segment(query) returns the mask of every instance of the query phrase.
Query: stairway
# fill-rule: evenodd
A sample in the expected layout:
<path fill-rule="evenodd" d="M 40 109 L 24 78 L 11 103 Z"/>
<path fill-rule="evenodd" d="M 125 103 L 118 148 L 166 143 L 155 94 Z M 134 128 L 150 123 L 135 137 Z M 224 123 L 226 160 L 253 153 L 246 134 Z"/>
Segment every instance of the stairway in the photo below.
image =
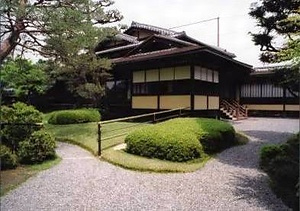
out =
<path fill-rule="evenodd" d="M 236 120 L 246 119 L 248 116 L 247 108 L 244 106 L 240 105 L 237 101 L 233 100 L 226 100 L 222 99 L 220 103 L 220 111 L 228 118 L 235 121 Z"/>

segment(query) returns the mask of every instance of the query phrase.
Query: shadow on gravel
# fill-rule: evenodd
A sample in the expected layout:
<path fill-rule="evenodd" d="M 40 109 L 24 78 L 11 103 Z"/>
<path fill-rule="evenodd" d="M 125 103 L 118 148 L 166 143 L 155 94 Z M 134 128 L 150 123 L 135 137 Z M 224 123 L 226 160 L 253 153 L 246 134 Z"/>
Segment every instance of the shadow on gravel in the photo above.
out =
<path fill-rule="evenodd" d="M 232 175 L 232 179 L 229 183 L 230 186 L 233 187 L 233 193 L 236 197 L 238 202 L 240 200 L 245 200 L 251 203 L 253 201 L 254 201 L 267 210 L 271 210 L 276 211 L 281 210 L 281 211 L 285 210 L 289 210 L 288 208 L 284 209 L 282 208 L 284 207 L 283 202 L 274 195 L 270 189 L 268 185 L 268 178 L 265 174 L 261 174 L 254 176 L 250 176 L 245 174 L 243 175 Z"/>
<path fill-rule="evenodd" d="M 268 144 L 276 144 L 284 142 L 293 134 L 291 133 L 283 133 L 271 131 L 242 131 L 249 136 L 249 142 L 245 145 L 234 147 L 226 150 L 221 153 L 217 156 L 218 161 L 222 163 L 239 167 L 244 168 L 258 168 L 259 157 L 259 153 L 262 146 Z"/>

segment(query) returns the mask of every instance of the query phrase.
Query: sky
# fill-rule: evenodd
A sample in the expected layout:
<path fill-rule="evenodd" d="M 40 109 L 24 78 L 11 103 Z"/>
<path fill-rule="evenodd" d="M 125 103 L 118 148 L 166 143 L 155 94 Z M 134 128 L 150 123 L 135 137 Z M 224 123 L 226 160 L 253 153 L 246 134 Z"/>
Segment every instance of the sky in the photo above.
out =
<path fill-rule="evenodd" d="M 225 49 L 230 52 L 234 53 L 237 57 L 235 59 L 246 63 L 255 67 L 264 65 L 259 60 L 259 46 L 255 46 L 252 41 L 249 32 L 256 32 L 260 29 L 256 27 L 256 21 L 248 15 L 250 6 L 255 0 L 170 0 L 115 0 L 115 4 L 111 7 L 119 10 L 124 17 L 120 23 L 130 26 L 132 21 L 148 24 L 165 28 L 169 28 L 214 18 L 220 17 L 220 47 Z M 207 22 L 184 27 L 172 29 L 176 31 L 185 31 L 190 36 L 200 41 L 217 46 L 217 20 Z"/>

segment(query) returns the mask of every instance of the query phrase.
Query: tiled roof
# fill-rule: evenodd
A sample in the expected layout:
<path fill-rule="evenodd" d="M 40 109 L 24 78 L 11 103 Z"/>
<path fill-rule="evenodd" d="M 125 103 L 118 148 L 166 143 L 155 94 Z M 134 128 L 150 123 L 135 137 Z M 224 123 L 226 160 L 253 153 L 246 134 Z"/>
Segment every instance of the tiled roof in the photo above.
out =
<path fill-rule="evenodd" d="M 236 57 L 236 55 L 230 52 L 229 52 L 225 49 L 212 45 L 207 44 L 193 38 L 185 34 L 181 35 L 183 36 L 194 42 L 200 44 L 198 45 L 206 46 L 215 50 L 221 52 L 226 55 L 233 58 L 234 57 Z"/>

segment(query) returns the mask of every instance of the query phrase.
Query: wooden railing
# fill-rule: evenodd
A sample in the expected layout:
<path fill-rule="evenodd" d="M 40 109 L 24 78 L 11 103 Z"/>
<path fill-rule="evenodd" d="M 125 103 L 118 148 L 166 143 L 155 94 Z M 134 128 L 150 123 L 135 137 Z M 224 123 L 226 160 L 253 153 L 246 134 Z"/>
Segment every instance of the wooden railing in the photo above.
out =
<path fill-rule="evenodd" d="M 240 104 L 235 100 L 231 100 L 232 104 L 238 109 L 240 115 L 244 117 L 248 117 L 248 111 L 247 107 Z"/>
<path fill-rule="evenodd" d="M 223 99 L 220 104 L 221 106 L 222 107 L 231 115 L 237 119 L 248 117 L 248 113 L 247 108 L 239 104 L 237 101 L 233 100 L 228 101 Z"/>
<path fill-rule="evenodd" d="M 122 136 L 123 136 L 129 133 L 127 132 L 118 134 L 110 137 L 102 138 L 102 134 L 101 129 L 103 125 L 117 122 L 126 121 L 131 121 L 143 118 L 149 118 L 149 120 L 145 122 L 145 121 L 142 123 L 157 123 L 157 122 L 172 118 L 182 116 L 187 114 L 183 111 L 187 111 L 190 107 L 186 107 L 184 108 L 180 108 L 163 111 L 133 116 L 122 118 L 115 119 L 111 120 L 101 121 L 97 123 L 98 127 L 98 156 L 101 156 L 101 149 L 102 151 L 101 142 L 104 140 L 111 139 Z M 135 126 L 130 126 L 125 128 L 121 128 L 121 129 L 125 129 L 131 127 L 137 127 Z M 171 115 L 166 115 L 169 114 Z M 160 116 L 163 115 L 165 116 Z"/>

